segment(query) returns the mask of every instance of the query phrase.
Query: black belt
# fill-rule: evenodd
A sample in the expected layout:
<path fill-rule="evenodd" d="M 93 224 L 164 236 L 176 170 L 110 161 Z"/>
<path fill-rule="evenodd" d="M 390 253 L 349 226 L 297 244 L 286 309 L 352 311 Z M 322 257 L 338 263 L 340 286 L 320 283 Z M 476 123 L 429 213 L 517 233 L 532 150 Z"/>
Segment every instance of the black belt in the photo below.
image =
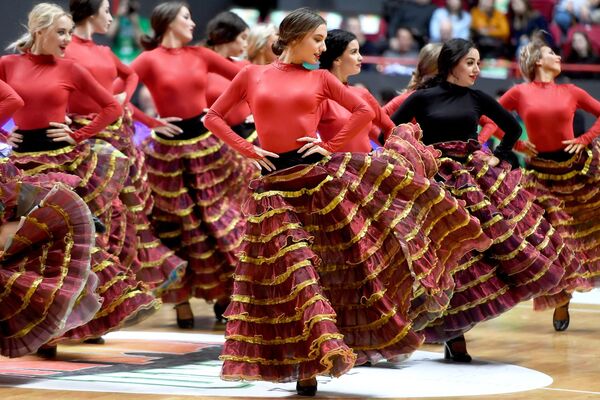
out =
<path fill-rule="evenodd" d="M 280 170 L 302 164 L 314 164 L 322 160 L 325 156 L 318 153 L 314 153 L 306 157 L 302 158 L 303 153 L 298 153 L 297 149 L 287 152 L 283 153 L 279 153 L 279 158 L 265 157 L 268 159 L 274 164 L 276 170 Z M 261 173 L 262 175 L 266 175 L 270 173 L 270 172 L 262 168 Z"/>
<path fill-rule="evenodd" d="M 201 120 L 205 114 L 203 113 L 199 115 L 188 119 L 184 119 L 180 121 L 174 121 L 170 123 L 175 125 L 182 129 L 182 133 L 174 135 L 173 137 L 169 137 L 165 135 L 158 132 L 155 132 L 157 136 L 163 139 L 168 140 L 186 140 L 195 138 L 209 131 L 206 128 Z"/>
<path fill-rule="evenodd" d="M 47 130 L 53 128 L 49 127 L 45 128 L 30 130 L 17 130 L 16 133 L 22 134 L 23 138 L 22 141 L 15 150 L 20 153 L 27 152 L 42 152 L 52 150 L 56 150 L 71 146 L 71 144 L 65 141 L 53 141 L 53 139 L 47 136 Z"/>

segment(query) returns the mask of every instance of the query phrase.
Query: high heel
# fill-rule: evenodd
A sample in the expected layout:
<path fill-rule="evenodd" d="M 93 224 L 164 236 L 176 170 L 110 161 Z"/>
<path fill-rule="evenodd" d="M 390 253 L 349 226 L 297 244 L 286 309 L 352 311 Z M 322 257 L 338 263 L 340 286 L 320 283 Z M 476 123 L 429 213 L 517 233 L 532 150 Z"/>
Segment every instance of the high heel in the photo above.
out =
<path fill-rule="evenodd" d="M 55 345 L 43 345 L 37 350 L 36 354 L 41 357 L 48 359 L 56 358 L 57 354 L 57 346 Z"/>
<path fill-rule="evenodd" d="M 568 311 L 569 303 L 566 303 L 568 304 L 555 308 L 553 315 L 553 324 L 555 331 L 566 331 L 569 326 L 570 320 L 570 316 Z M 560 309 L 566 309 L 566 319 L 562 320 L 561 319 L 557 319 L 557 311 Z"/>
<path fill-rule="evenodd" d="M 180 329 L 193 329 L 194 325 L 194 318 L 181 318 L 180 315 L 180 308 L 185 307 L 187 307 L 192 314 L 191 309 L 190 303 L 186 301 L 187 302 L 180 303 L 174 306 L 176 312 L 177 324 Z"/>
<path fill-rule="evenodd" d="M 89 344 L 95 344 L 100 345 L 105 344 L 105 341 L 103 337 L 97 337 L 95 338 L 91 338 L 84 340 L 83 344 L 84 343 Z"/>
<path fill-rule="evenodd" d="M 317 382 L 315 378 L 315 384 L 313 385 L 300 385 L 300 381 L 297 381 L 296 390 L 298 395 L 303 396 L 309 396 L 313 397 L 316 395 L 317 389 Z"/>
<path fill-rule="evenodd" d="M 228 302 L 227 304 L 221 304 L 217 302 L 215 302 L 213 308 L 215 316 L 218 322 L 222 323 L 226 323 L 228 321 L 227 320 L 223 315 L 228 306 Z"/>
<path fill-rule="evenodd" d="M 447 341 L 444 344 L 444 359 L 451 360 L 455 362 L 464 363 L 469 363 L 472 361 L 472 357 L 468 353 L 466 350 L 466 341 L 463 334 L 457 337 Z M 463 344 L 465 349 L 464 351 L 458 351 L 454 345 Z"/>

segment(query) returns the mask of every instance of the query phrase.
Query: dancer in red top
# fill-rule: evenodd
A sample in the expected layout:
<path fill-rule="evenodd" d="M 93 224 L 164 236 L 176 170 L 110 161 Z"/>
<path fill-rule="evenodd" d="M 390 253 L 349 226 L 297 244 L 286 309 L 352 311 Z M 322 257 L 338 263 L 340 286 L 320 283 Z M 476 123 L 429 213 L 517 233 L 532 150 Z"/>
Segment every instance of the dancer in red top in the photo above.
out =
<path fill-rule="evenodd" d="M 446 268 L 451 268 L 466 250 L 490 246 L 482 239 L 479 224 L 436 184 L 404 167 L 364 153 L 334 153 L 361 131 L 375 116 L 369 106 L 326 70 L 307 70 L 302 63 L 316 64 L 325 48 L 326 26 L 322 17 L 309 9 L 298 9 L 287 15 L 280 25 L 280 36 L 273 49 L 281 57 L 270 65 L 245 67 L 207 114 L 206 126 L 235 149 L 262 166 L 264 176 L 251 182 L 253 193 L 244 208 L 247 224 L 239 261 L 236 266 L 234 291 L 227 312 L 226 342 L 221 357 L 224 361 L 221 378 L 229 380 L 297 381 L 297 392 L 302 395 L 315 395 L 317 375 L 340 376 L 354 365 L 386 359 L 394 361 L 417 348 L 422 339 L 412 331 L 429 318 L 443 313 L 452 291 Z M 336 135 L 326 143 L 317 138 L 318 106 L 330 98 L 353 113 Z M 254 146 L 233 132 L 224 119 L 227 112 L 244 100 L 253 112 L 261 146 Z M 411 314 L 411 306 L 416 304 L 420 310 Z"/>
<path fill-rule="evenodd" d="M 163 296 L 164 301 L 176 303 L 178 325 L 182 328 L 193 328 L 193 314 L 188 301 L 193 296 L 216 302 L 214 308 L 217 319 L 221 320 L 231 292 L 233 265 L 244 222 L 241 218 L 239 204 L 244 195 L 243 184 L 251 175 L 245 176 L 249 166 L 240 165 L 241 158 L 205 129 L 201 120 L 207 105 L 206 94 L 208 72 L 215 72 L 229 79 L 233 78 L 241 67 L 204 47 L 189 46 L 195 25 L 187 6 L 180 2 L 165 2 L 153 9 L 151 21 L 155 36 L 145 37 L 143 44 L 147 50 L 134 59 L 132 67 L 150 91 L 158 112 L 163 117 L 178 117 L 183 121 L 175 122 L 184 132 L 175 136 L 153 132 L 145 145 L 149 181 L 155 200 L 152 220 L 159 238 L 189 264 L 181 283 Z"/>
<path fill-rule="evenodd" d="M 147 174 L 144 155 L 133 143 L 134 126 L 128 108 L 122 116 L 101 132 L 96 137 L 107 141 L 127 156 L 131 162 L 128 177 L 124 187 L 119 196 L 126 208 L 119 214 L 114 213 L 111 228 L 120 245 L 118 252 L 120 259 L 134 270 L 139 280 L 145 282 L 152 288 L 158 287 L 160 292 L 173 279 L 183 274 L 186 263 L 158 240 L 151 231 L 148 216 L 152 210 L 151 192 L 147 180 Z M 104 89 L 111 93 L 117 79 L 123 81 L 124 91 L 114 95 L 121 103 L 127 105 L 136 88 L 138 81 L 137 74 L 119 60 L 109 47 L 95 44 L 92 39 L 92 34 L 106 34 L 112 21 L 108 0 L 70 0 L 70 8 L 75 24 L 73 39 L 65 51 L 65 58 L 73 59 L 86 68 Z M 88 125 L 92 116 L 100 111 L 99 105 L 84 92 L 74 92 L 70 99 L 69 110 L 75 127 Z"/>
<path fill-rule="evenodd" d="M 359 52 L 359 45 L 355 35 L 346 31 L 336 29 L 328 32 L 326 43 L 327 50 L 320 56 L 320 68 L 328 70 L 352 91 L 369 105 L 375 116 L 372 122 L 365 127 L 363 131 L 341 147 L 339 151 L 362 152 L 370 152 L 372 148 L 370 139 L 378 140 L 379 131 L 383 129 L 384 137 L 388 137 L 394 127 L 393 123 L 387 114 L 383 112 L 378 102 L 368 90 L 348 85 L 348 77 L 360 74 L 362 58 Z M 350 114 L 344 107 L 330 100 L 326 100 L 320 104 L 320 121 L 318 127 L 319 134 L 324 141 L 328 141 L 335 136 L 349 118 Z"/>
<path fill-rule="evenodd" d="M 70 40 L 73 23 L 70 15 L 56 5 L 41 2 L 29 13 L 28 32 L 13 45 L 24 54 L 3 56 L 0 60 L 0 78 L 12 86 L 25 102 L 24 107 L 15 113 L 14 118 L 23 139 L 11 156 L 11 160 L 27 175 L 63 171 L 81 178 L 74 184 L 76 192 L 83 198 L 94 215 L 108 225 L 114 202 L 119 202 L 118 197 L 128 170 L 128 159 L 108 144 L 91 146 L 84 140 L 93 136 L 119 117 L 122 110 L 112 95 L 101 87 L 88 71 L 73 61 L 61 58 Z M 132 271 L 102 249 L 108 248 L 109 237 L 105 234 L 96 236 L 96 248 L 92 253 L 92 262 L 100 279 L 99 293 L 103 299 L 102 308 L 90 322 L 66 333 L 67 338 L 78 339 L 96 338 L 109 331 L 120 328 L 127 322 L 139 317 L 142 310 L 154 310 L 160 303 L 149 292 L 147 288 L 136 280 Z M 64 123 L 70 95 L 77 90 L 87 92 L 102 108 L 91 121 L 89 125 L 73 131 Z"/>
<path fill-rule="evenodd" d="M 501 97 L 500 102 L 507 110 L 515 111 L 521 116 L 526 126 L 529 140 L 534 147 L 528 152 L 526 187 L 538 195 L 538 199 L 547 210 L 548 214 L 556 219 L 555 226 L 560 226 L 565 239 L 579 254 L 580 271 L 571 275 L 572 285 L 556 295 L 539 298 L 534 302 L 536 309 L 554 308 L 553 325 L 557 331 L 566 330 L 569 324 L 568 306 L 571 292 L 575 290 L 584 290 L 600 284 L 600 195 L 598 189 L 600 174 L 598 167 L 600 156 L 600 144 L 596 139 L 600 134 L 600 118 L 582 136 L 574 138 L 573 121 L 575 111 L 579 108 L 600 117 L 600 103 L 583 90 L 571 84 L 556 84 L 554 81 L 561 71 L 561 58 L 538 38 L 522 49 L 520 56 L 521 73 L 529 82 L 518 85 L 510 89 Z M 558 207 L 552 196 L 547 195 L 548 191 L 564 203 Z M 568 213 L 570 220 L 561 219 L 558 210 Z"/>
<path fill-rule="evenodd" d="M 249 27 L 238 15 L 230 11 L 226 11 L 218 14 L 208 22 L 206 32 L 206 46 L 229 61 L 241 63 L 240 66 L 244 66 L 250 63 L 245 60 L 240 60 L 241 57 L 245 57 L 249 32 Z M 246 103 L 242 103 L 237 107 L 226 115 L 226 120 L 235 132 L 251 141 L 256 138 L 256 132 L 255 127 L 251 120 L 251 113 L 249 108 Z M 229 85 L 231 81 L 221 75 L 209 72 L 208 75 L 208 83 L 206 97 L 209 108 L 225 90 Z"/>

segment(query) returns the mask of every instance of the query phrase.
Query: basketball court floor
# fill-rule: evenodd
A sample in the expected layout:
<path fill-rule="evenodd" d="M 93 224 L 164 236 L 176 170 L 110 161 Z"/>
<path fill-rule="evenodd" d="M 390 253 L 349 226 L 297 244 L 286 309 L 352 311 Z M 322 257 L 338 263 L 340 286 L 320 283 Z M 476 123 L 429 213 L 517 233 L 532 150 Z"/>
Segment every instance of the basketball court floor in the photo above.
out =
<path fill-rule="evenodd" d="M 406 361 L 398 365 L 380 364 L 370 367 L 357 367 L 339 379 L 319 378 L 319 391 L 317 397 L 325 398 L 480 399 L 600 399 L 600 289 L 589 293 L 577 295 L 570 306 L 571 324 L 566 332 L 554 332 L 551 321 L 552 311 L 533 313 L 531 302 L 521 305 L 497 319 L 481 324 L 467 334 L 469 351 L 475 360 L 470 364 L 462 365 L 444 361 L 441 346 L 425 346 Z M 226 382 L 219 379 L 220 364 L 218 357 L 223 340 L 224 325 L 214 322 L 211 307 L 199 301 L 192 303 L 196 316 L 196 328 L 192 331 L 182 331 L 176 328 L 174 310 L 168 304 L 140 325 L 107 335 L 105 345 L 60 345 L 57 359 L 51 361 L 32 356 L 15 359 L 0 358 L 0 400 L 28 399 L 37 400 L 73 399 L 116 400 L 271 398 L 269 397 L 295 397 L 295 384 L 273 384 L 261 382 Z"/>

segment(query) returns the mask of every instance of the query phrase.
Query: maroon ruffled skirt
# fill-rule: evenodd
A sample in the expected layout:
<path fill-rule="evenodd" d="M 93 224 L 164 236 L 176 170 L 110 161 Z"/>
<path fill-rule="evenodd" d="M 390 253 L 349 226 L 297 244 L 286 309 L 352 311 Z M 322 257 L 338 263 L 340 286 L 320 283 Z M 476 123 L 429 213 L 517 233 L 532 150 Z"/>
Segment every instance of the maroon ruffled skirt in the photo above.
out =
<path fill-rule="evenodd" d="M 457 198 L 465 201 L 471 214 L 479 219 L 484 232 L 494 243 L 484 252 L 473 252 L 464 257 L 454 276 L 456 287 L 450 305 L 442 317 L 428 326 L 424 331 L 429 342 L 440 342 L 456 337 L 480 322 L 496 317 L 522 301 L 561 290 L 566 272 L 576 267 L 573 261 L 573 253 L 564 243 L 561 236 L 545 217 L 544 210 L 535 204 L 535 196 L 523 188 L 521 170 L 513 170 L 505 163 L 498 167 L 491 167 L 486 163 L 491 153 L 486 153 L 475 141 L 442 143 L 433 145 L 442 152 L 439 169 L 436 179 L 443 181 L 447 189 Z"/>
<path fill-rule="evenodd" d="M 68 182 L 71 177 L 54 174 L 50 180 L 46 175 L 39 180 L 19 176 L 19 180 L 12 179 L 20 174 L 6 159 L 1 159 L 0 186 L 1 224 L 20 220 L 17 231 L 0 252 L 0 332 L 0 355 L 16 357 L 35 352 L 40 346 L 61 335 L 63 331 L 88 322 L 92 319 L 101 306 L 101 299 L 94 293 L 98 280 L 95 274 L 90 271 L 91 252 L 94 242 L 94 226 L 90 211 L 82 199 L 60 181 L 64 178 Z"/>
<path fill-rule="evenodd" d="M 244 207 L 247 225 L 235 273 L 232 300 L 225 314 L 228 319 L 225 344 L 221 358 L 224 362 L 221 377 L 227 380 L 263 380 L 280 382 L 311 378 L 317 375 L 339 376 L 357 364 L 395 359 L 412 352 L 421 344 L 423 337 L 415 332 L 415 326 L 441 314 L 448 305 L 454 285 L 449 271 L 463 255 L 478 246 L 489 246 L 477 240 L 483 235 L 477 221 L 437 184 L 416 174 L 401 164 L 389 162 L 382 157 L 363 154 L 337 153 L 330 157 L 282 169 L 251 182 L 252 194 Z"/>
<path fill-rule="evenodd" d="M 192 297 L 202 298 L 209 301 L 227 298 L 231 293 L 233 266 L 236 261 L 235 254 L 241 242 L 244 224 L 240 209 L 240 203 L 247 195 L 247 182 L 250 176 L 248 164 L 218 139 L 204 128 L 199 117 L 179 123 L 185 132 L 174 139 L 165 138 L 153 132 L 144 144 L 149 181 L 155 201 L 152 217 L 152 224 L 159 238 L 180 257 L 188 262 L 187 270 L 181 281 L 171 287 L 163 296 L 165 302 L 181 303 Z"/>
<path fill-rule="evenodd" d="M 53 150 L 22 152 L 12 151 L 11 160 L 23 171 L 23 175 L 37 177 L 43 173 L 63 172 L 79 178 L 78 184 L 72 188 L 87 204 L 91 212 L 103 222 L 107 229 L 107 234 L 97 234 L 95 247 L 92 251 L 92 270 L 100 278 L 95 292 L 103 299 L 102 307 L 90 322 L 65 333 L 65 338 L 82 339 L 101 336 L 105 333 L 119 328 L 129 321 L 137 320 L 160 307 L 160 301 L 151 294 L 151 289 L 137 280 L 133 262 L 125 263 L 135 258 L 135 253 L 131 257 L 129 248 L 133 246 L 126 241 L 132 235 L 126 231 L 129 226 L 126 221 L 127 213 L 119 197 L 128 173 L 129 163 L 125 156 L 106 142 L 98 140 L 88 143 L 81 143 L 76 146 L 68 146 Z"/>
<path fill-rule="evenodd" d="M 528 161 L 524 187 L 536 195 L 536 202 L 542 206 L 567 243 L 575 251 L 578 268 L 569 274 L 569 283 L 562 292 L 549 296 L 544 296 L 535 300 L 534 304 L 536 309 L 554 308 L 568 302 L 574 290 L 584 291 L 600 285 L 600 144 L 597 140 L 578 154 L 571 156 L 563 152 L 559 160 L 548 159 L 541 155 Z"/>
<path fill-rule="evenodd" d="M 136 273 L 137 279 L 145 283 L 159 294 L 179 279 L 185 272 L 186 262 L 175 255 L 174 251 L 165 246 L 152 232 L 149 216 L 152 211 L 153 203 L 145 163 L 144 153 L 134 145 L 133 140 L 134 128 L 130 113 L 126 112 L 125 116 L 96 135 L 94 140 L 102 140 L 107 142 L 127 156 L 130 162 L 128 173 L 119 197 L 123 205 L 115 215 L 110 227 L 113 238 L 119 245 L 114 254 L 125 255 L 120 257 L 123 263 L 130 266 Z M 91 123 L 91 116 L 72 116 L 74 130 Z"/>

